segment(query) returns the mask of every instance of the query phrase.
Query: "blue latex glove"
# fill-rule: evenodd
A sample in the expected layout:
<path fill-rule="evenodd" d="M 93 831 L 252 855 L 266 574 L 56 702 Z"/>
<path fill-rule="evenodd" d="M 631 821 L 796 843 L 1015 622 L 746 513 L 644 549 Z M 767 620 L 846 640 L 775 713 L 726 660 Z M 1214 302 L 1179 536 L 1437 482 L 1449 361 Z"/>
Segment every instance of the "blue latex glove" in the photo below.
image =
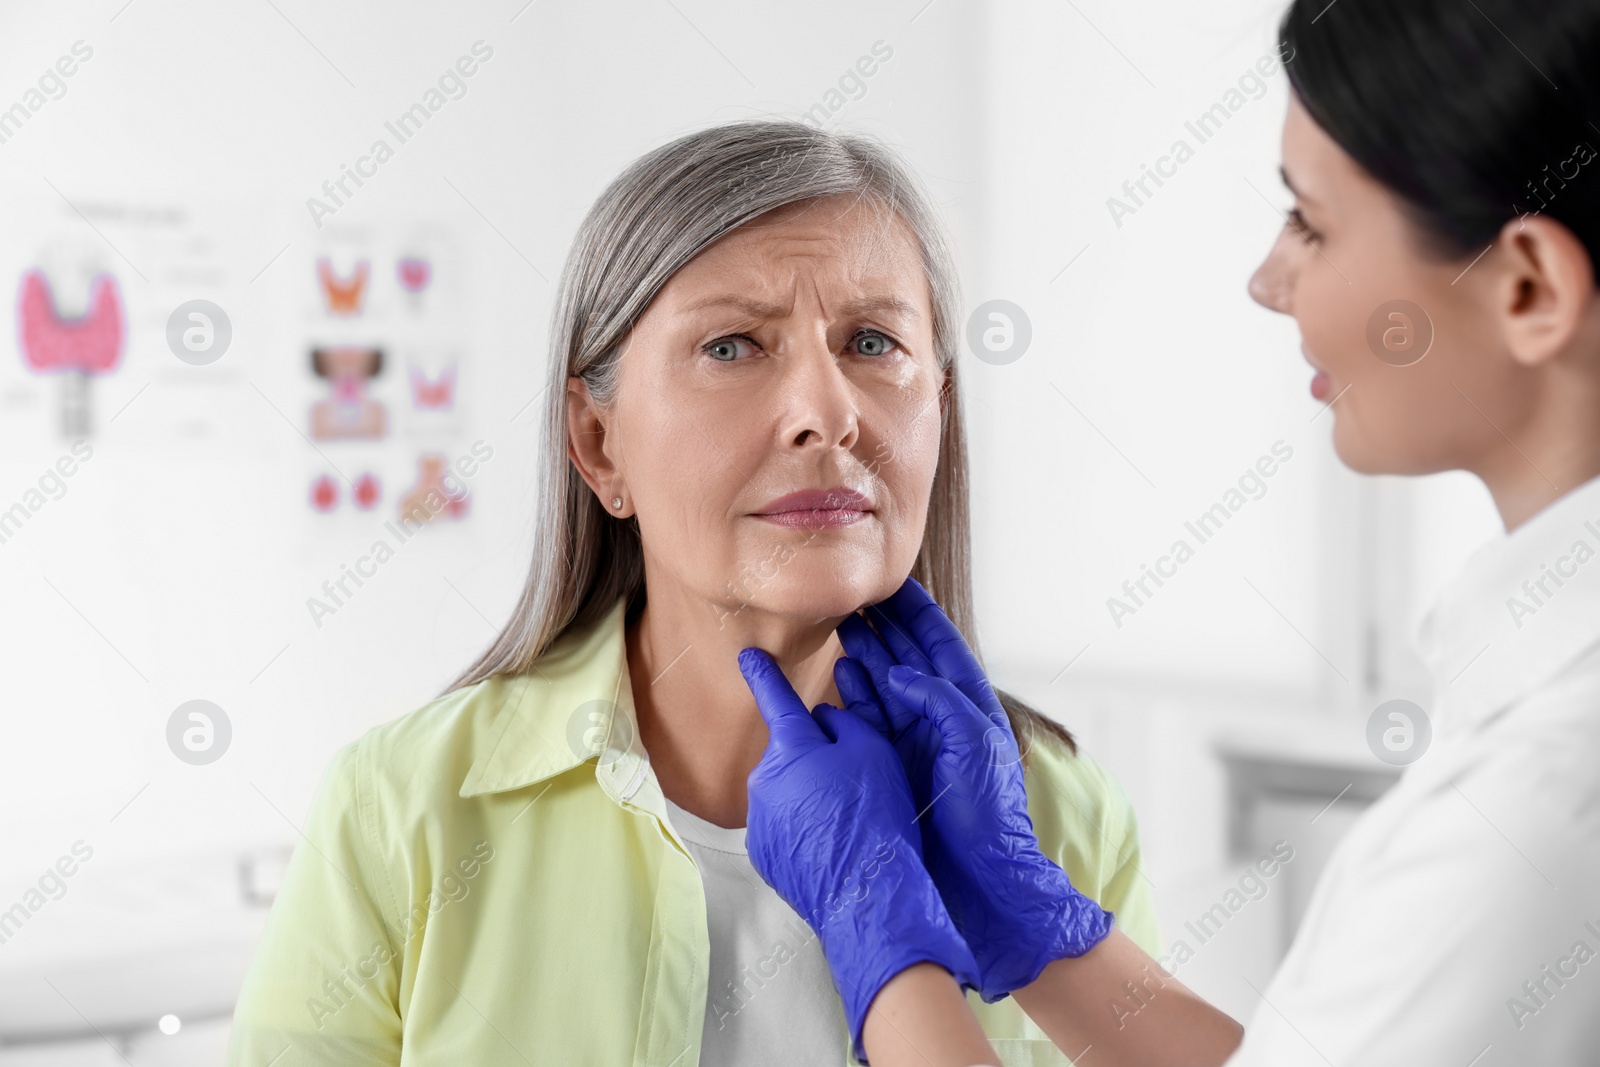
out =
<path fill-rule="evenodd" d="M 1033 982 L 1052 960 L 1085 954 L 1110 933 L 1113 915 L 1073 887 L 1066 873 L 1040 850 L 1028 810 L 1020 753 L 1004 709 L 960 631 L 919 583 L 910 577 L 891 598 L 866 610 L 872 624 L 854 614 L 837 629 L 849 657 L 835 664 L 835 681 L 848 709 L 889 737 L 901 758 L 923 822 L 924 859 L 950 913 L 978 962 L 982 1000 L 992 1003 Z"/>
<path fill-rule="evenodd" d="M 861 1036 L 867 1011 L 875 995 L 894 975 L 917 962 L 931 961 L 947 969 L 965 989 L 978 987 L 976 964 L 923 864 L 916 815 L 900 761 L 893 747 L 862 718 L 868 709 L 853 712 L 824 703 L 809 713 L 776 663 L 761 649 L 745 648 L 739 655 L 739 665 L 770 731 L 766 751 L 748 778 L 747 848 L 754 869 L 815 929 L 845 1010 L 857 1061 L 867 1063 Z"/>

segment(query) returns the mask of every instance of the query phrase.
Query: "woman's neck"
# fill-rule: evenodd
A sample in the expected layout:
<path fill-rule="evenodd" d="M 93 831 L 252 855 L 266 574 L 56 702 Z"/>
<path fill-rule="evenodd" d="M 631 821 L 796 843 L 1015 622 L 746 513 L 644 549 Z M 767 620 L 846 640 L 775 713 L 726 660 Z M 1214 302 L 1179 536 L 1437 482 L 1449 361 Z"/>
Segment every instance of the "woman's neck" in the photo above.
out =
<path fill-rule="evenodd" d="M 745 826 L 747 806 L 747 777 L 765 751 L 768 731 L 736 662 L 741 648 L 758 646 L 773 656 L 808 709 L 821 702 L 841 703 L 832 678 L 833 664 L 844 652 L 833 630 L 839 620 L 805 621 L 765 612 L 749 606 L 730 611 L 686 590 L 652 590 L 644 610 L 626 632 L 628 666 L 642 743 L 665 796 L 680 807 L 721 827 Z"/>

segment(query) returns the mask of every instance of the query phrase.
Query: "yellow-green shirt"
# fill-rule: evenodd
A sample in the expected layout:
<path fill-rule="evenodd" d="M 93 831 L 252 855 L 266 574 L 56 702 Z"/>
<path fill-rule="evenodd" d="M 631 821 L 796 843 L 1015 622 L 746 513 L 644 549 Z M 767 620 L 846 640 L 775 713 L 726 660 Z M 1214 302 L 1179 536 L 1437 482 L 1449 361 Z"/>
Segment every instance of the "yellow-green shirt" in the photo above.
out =
<path fill-rule="evenodd" d="M 236 1067 L 385 1064 L 694 1067 L 705 1020 L 710 951 L 702 881 L 690 854 L 666 817 L 665 800 L 638 737 L 624 642 L 624 599 L 599 624 L 563 635 L 526 675 L 495 677 L 448 694 L 342 747 L 326 771 L 236 1007 L 227 1063 Z M 1076 886 L 1116 914 L 1116 925 L 1153 956 L 1159 952 L 1149 884 L 1143 876 L 1134 814 L 1120 787 L 1097 764 L 1050 738 L 1039 738 L 1027 759 L 1028 806 L 1042 849 L 1065 869 Z M 967 998 L 1005 1066 L 1070 1063 L 1010 998 L 988 1005 L 971 992 Z M 842 1026 L 837 1063 L 855 1064 Z"/>

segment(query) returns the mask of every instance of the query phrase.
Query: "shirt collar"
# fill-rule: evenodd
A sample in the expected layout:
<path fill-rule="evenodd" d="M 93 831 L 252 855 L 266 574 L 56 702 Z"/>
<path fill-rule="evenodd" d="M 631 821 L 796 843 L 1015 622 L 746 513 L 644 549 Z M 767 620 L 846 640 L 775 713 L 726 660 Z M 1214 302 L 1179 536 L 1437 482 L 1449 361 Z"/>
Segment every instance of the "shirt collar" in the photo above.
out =
<path fill-rule="evenodd" d="M 1554 676 L 1600 640 L 1600 478 L 1595 478 L 1555 501 L 1515 530 L 1487 544 L 1470 557 L 1459 576 L 1445 588 L 1420 622 L 1418 646 L 1435 680 L 1438 701 L 1463 721 L 1483 718 L 1511 704 Z"/>
<path fill-rule="evenodd" d="M 482 693 L 501 702 L 502 710 L 475 744 L 472 764 L 458 794 L 463 797 L 523 788 L 595 759 L 595 775 L 606 792 L 619 801 L 628 799 L 641 785 L 647 765 L 639 735 L 626 658 L 625 597 L 619 597 L 607 614 L 589 627 L 566 631 L 525 673 L 491 679 Z"/>

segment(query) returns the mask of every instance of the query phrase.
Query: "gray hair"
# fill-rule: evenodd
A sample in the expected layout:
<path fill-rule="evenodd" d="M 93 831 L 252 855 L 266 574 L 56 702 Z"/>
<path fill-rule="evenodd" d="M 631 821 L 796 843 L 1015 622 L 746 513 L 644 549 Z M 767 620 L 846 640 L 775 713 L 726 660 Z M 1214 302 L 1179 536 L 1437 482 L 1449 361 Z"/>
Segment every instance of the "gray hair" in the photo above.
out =
<path fill-rule="evenodd" d="M 942 223 L 918 180 L 890 149 L 868 136 L 828 132 L 797 121 L 747 120 L 717 126 L 681 137 L 640 157 L 606 188 L 580 225 L 561 275 L 550 335 L 549 381 L 546 386 L 542 475 L 530 574 L 512 616 L 489 647 L 443 691 L 447 693 L 500 674 L 523 674 L 563 633 L 597 623 L 625 595 L 631 620 L 645 604 L 643 555 L 637 518 L 615 518 L 604 508 L 568 458 L 567 379 L 579 375 L 602 409 L 616 394 L 623 342 L 669 278 L 724 235 L 777 209 L 842 194 L 874 202 L 905 222 L 920 247 L 932 305 L 932 333 L 937 364 L 948 375 L 941 422 L 940 458 L 932 487 L 923 541 L 911 573 L 939 603 L 976 651 L 971 586 L 967 454 L 957 377 L 959 284 Z M 1073 745 L 1067 730 L 1008 694 L 999 693 L 1023 751 L 1041 730 Z"/>

